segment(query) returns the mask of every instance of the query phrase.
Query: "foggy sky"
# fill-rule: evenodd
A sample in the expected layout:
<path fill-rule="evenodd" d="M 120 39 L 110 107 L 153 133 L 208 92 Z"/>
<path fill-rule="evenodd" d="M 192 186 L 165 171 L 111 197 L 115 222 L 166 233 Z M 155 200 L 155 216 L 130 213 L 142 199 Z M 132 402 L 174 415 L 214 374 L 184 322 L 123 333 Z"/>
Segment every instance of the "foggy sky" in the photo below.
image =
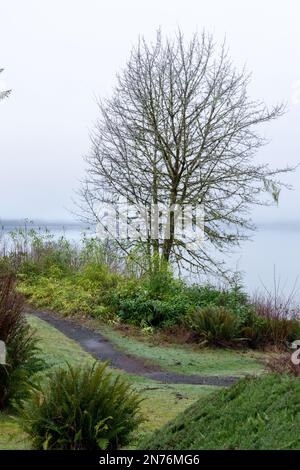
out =
<path fill-rule="evenodd" d="M 300 26 L 300 0 L 244 0 L 104 0 L 0 0 L 0 68 L 6 68 L 0 76 L 0 87 L 13 89 L 10 98 L 0 103 L 0 218 L 71 219 L 72 198 L 84 175 L 84 156 L 89 150 L 89 131 L 98 115 L 94 96 L 108 96 L 115 82 L 115 75 L 125 64 L 131 49 L 141 34 L 151 41 L 160 26 L 164 33 L 172 34 L 179 26 L 187 39 L 195 32 L 204 29 L 213 34 L 218 42 L 222 42 L 225 35 L 233 62 L 241 67 L 246 63 L 247 70 L 253 72 L 250 97 L 262 99 L 269 105 L 282 101 L 287 102 L 288 110 L 284 117 L 261 128 L 272 142 L 259 152 L 259 160 L 279 167 L 300 162 L 300 140 L 299 135 L 300 113 Z M 257 220 L 300 220 L 300 169 L 294 174 L 284 178 L 286 182 L 293 183 L 295 191 L 282 193 L 279 208 L 255 209 L 254 216 Z"/>

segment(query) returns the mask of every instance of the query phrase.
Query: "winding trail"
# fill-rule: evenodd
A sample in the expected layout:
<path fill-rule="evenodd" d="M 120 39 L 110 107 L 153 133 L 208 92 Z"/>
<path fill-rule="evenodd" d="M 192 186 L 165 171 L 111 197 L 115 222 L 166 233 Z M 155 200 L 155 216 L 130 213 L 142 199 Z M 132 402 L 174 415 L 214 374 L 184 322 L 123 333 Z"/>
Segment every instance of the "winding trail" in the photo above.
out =
<path fill-rule="evenodd" d="M 97 359 L 103 361 L 109 361 L 111 367 L 121 369 L 131 374 L 138 375 L 163 383 L 176 384 L 210 385 L 217 386 L 228 386 L 237 381 L 240 377 L 228 376 L 216 376 L 186 375 L 169 372 L 164 370 L 157 365 L 143 360 L 135 356 L 127 354 L 117 349 L 109 340 L 99 333 L 88 328 L 77 324 L 73 321 L 61 318 L 49 312 L 30 310 L 28 309 L 26 313 L 34 315 L 50 324 L 71 339 L 75 341 L 86 351 L 92 355 Z"/>

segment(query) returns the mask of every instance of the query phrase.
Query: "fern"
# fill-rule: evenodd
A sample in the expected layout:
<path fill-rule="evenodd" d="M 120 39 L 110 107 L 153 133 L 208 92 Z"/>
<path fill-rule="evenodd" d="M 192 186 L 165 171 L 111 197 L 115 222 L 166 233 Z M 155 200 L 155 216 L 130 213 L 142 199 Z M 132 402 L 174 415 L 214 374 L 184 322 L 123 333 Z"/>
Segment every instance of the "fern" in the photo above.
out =
<path fill-rule="evenodd" d="M 30 400 L 20 409 L 21 423 L 24 429 L 30 435 L 34 449 L 56 449 L 73 450 L 86 449 L 91 450 L 115 449 L 126 443 L 131 432 L 138 426 L 142 419 L 139 413 L 140 398 L 131 387 L 119 377 L 115 378 L 107 369 L 107 363 L 96 363 L 91 367 L 83 368 L 67 365 L 67 369 L 59 368 L 49 374 L 47 383 L 35 389 Z"/>

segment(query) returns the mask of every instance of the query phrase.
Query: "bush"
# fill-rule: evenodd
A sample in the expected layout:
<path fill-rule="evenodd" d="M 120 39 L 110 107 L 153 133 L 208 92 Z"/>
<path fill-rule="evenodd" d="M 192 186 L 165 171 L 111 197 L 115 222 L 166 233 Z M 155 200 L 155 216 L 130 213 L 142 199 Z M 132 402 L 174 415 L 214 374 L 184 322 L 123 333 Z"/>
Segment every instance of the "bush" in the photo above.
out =
<path fill-rule="evenodd" d="M 88 289 L 81 286 L 75 276 L 64 277 L 60 279 L 53 277 L 40 276 L 33 279 L 22 279 L 19 289 L 29 300 L 35 307 L 45 307 L 57 311 L 66 315 L 73 315 L 77 314 L 86 315 L 93 315 L 96 309 L 101 303 L 101 297 L 99 292 L 93 288 Z"/>
<path fill-rule="evenodd" d="M 200 285 L 194 285 L 184 288 L 182 293 L 189 303 L 195 306 L 200 307 L 205 307 L 209 305 L 212 305 L 220 307 L 225 307 L 229 308 L 233 311 L 239 310 L 242 306 L 246 306 L 248 303 L 248 299 L 247 295 L 243 292 L 241 286 L 236 286 L 231 289 L 227 289 L 217 288 L 212 286 L 208 284 L 209 285 L 198 286 Z"/>
<path fill-rule="evenodd" d="M 30 401 L 21 410 L 21 423 L 24 429 L 30 435 L 34 449 L 53 449 L 74 450 L 85 449 L 89 450 L 110 449 L 116 449 L 127 442 L 131 433 L 141 421 L 139 410 L 140 398 L 131 388 L 131 386 L 122 381 L 119 377 L 115 378 L 107 370 L 107 364 L 96 363 L 92 366 L 84 369 L 68 366 L 67 370 L 61 368 L 54 371 L 48 376 L 51 386 L 48 384 L 35 390 Z"/>
<path fill-rule="evenodd" d="M 10 406 L 14 406 L 18 404 L 23 400 L 30 395 L 30 391 L 33 385 L 33 378 L 34 374 L 44 368 L 44 362 L 38 356 L 39 350 L 37 344 L 37 340 L 24 320 L 9 337 L 6 344 L 7 348 L 7 364 L 0 366 L 0 409 Z"/>
<path fill-rule="evenodd" d="M 122 321 L 131 324 L 139 326 L 144 326 L 165 327 L 180 323 L 181 319 L 188 309 L 189 305 L 185 298 L 182 294 L 182 290 L 184 286 L 182 282 L 174 279 L 171 273 L 165 268 L 161 268 L 160 270 L 146 275 L 140 279 L 123 277 L 120 281 L 116 288 L 112 290 L 108 299 L 107 304 L 112 308 Z"/>
<path fill-rule="evenodd" d="M 135 299 L 130 299 L 120 300 L 116 314 L 120 317 L 120 319 L 127 323 L 139 326 L 145 326 L 164 327 L 171 326 L 178 323 L 182 318 L 186 312 L 188 306 L 182 298 L 175 297 L 171 300 L 164 300 L 148 299 L 144 297 L 140 297 Z"/>
<path fill-rule="evenodd" d="M 98 300 L 102 305 L 106 305 L 110 303 L 111 294 L 118 286 L 122 279 L 121 275 L 117 273 L 110 270 L 107 265 L 103 264 L 90 263 L 83 267 L 81 271 L 77 275 L 74 284 L 75 284 L 90 292 L 92 292 L 97 296 Z"/>
<path fill-rule="evenodd" d="M 288 343 L 300 338 L 300 326 L 298 321 L 294 319 L 272 319 L 255 315 L 251 323 L 243 328 L 241 333 L 248 341 L 249 346 L 256 348 L 257 347 L 261 347 L 269 345 L 274 345 L 281 348 L 285 348 Z"/>
<path fill-rule="evenodd" d="M 186 313 L 192 310 L 197 311 L 204 308 L 222 308 L 227 310 L 232 313 L 236 320 L 236 324 L 241 326 L 247 323 L 248 316 L 253 309 L 248 303 L 247 296 L 243 293 L 239 287 L 229 290 L 219 290 L 210 286 L 187 286 L 181 281 L 174 279 L 168 271 L 162 270 L 147 276 L 140 280 L 129 280 L 125 283 L 121 283 L 111 297 L 111 305 L 123 321 L 140 326 L 146 324 L 153 326 L 160 327 L 171 326 L 175 324 L 182 324 Z"/>
<path fill-rule="evenodd" d="M 300 338 L 300 327 L 299 320 L 294 319 L 282 318 L 274 319 L 270 319 L 270 333 L 271 331 L 270 338 L 272 343 L 278 346 L 287 346 L 287 343 L 295 340 Z"/>
<path fill-rule="evenodd" d="M 16 292 L 14 279 L 10 276 L 0 278 L 0 339 L 5 342 L 7 350 L 6 365 L 0 364 L 0 410 L 9 405 L 13 405 L 19 402 L 29 395 L 30 390 L 32 383 L 31 379 L 33 374 L 43 367 L 43 362 L 39 359 L 38 354 L 37 342 L 24 317 L 23 312 L 23 297 Z"/>
<path fill-rule="evenodd" d="M 247 343 L 250 347 L 255 348 L 265 346 L 269 343 L 271 343 L 270 332 L 270 324 L 269 320 L 254 313 L 243 326 L 241 330 L 241 334 L 247 341 Z"/>
<path fill-rule="evenodd" d="M 231 311 L 223 307 L 210 305 L 201 309 L 197 309 L 189 313 L 186 318 L 186 325 L 199 336 L 202 342 L 211 345 L 224 345 L 232 342 L 236 340 L 238 336 L 238 323 L 236 318 Z"/>
<path fill-rule="evenodd" d="M 192 309 L 186 316 L 184 321 L 186 326 L 196 333 L 202 342 L 212 345 L 228 345 L 231 343 L 243 342 L 244 344 L 253 348 L 257 348 L 272 345 L 282 348 L 286 347 L 288 343 L 300 338 L 300 328 L 299 321 L 295 319 L 275 318 L 264 317 L 257 314 L 252 305 L 246 305 L 235 311 L 224 307 L 211 305 L 198 309 Z"/>
<path fill-rule="evenodd" d="M 284 311 L 271 304 L 269 300 L 265 302 L 262 298 L 258 303 L 257 298 L 252 305 L 253 309 L 243 326 L 241 333 L 248 341 L 249 346 L 254 347 L 262 347 L 268 345 L 274 345 L 281 348 L 286 347 L 288 343 L 300 338 L 300 325 L 299 318 L 295 315 L 291 313 L 288 309 Z"/>
<path fill-rule="evenodd" d="M 167 265 L 155 271 L 150 273 L 141 279 L 141 289 L 149 299 L 162 300 L 171 300 L 174 296 L 179 294 L 182 295 L 184 287 L 184 283 L 182 281 L 174 279 L 173 275 L 169 269 Z"/>

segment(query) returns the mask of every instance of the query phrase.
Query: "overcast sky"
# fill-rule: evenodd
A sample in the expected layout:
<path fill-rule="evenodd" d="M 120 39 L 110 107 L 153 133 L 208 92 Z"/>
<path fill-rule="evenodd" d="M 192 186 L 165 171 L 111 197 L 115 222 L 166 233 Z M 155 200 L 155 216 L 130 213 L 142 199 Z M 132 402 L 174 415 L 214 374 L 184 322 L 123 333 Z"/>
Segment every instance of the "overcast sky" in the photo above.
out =
<path fill-rule="evenodd" d="M 225 34 L 232 59 L 239 66 L 245 65 L 253 73 L 250 91 L 252 97 L 262 99 L 269 105 L 285 100 L 288 104 L 287 114 L 261 131 L 272 140 L 259 154 L 259 159 L 275 166 L 300 163 L 300 26 L 300 0 L 150 0 L 0 0 L 0 68 L 6 68 L 0 76 L 1 86 L 13 89 L 10 99 L 0 102 L 0 218 L 19 218 L 68 219 L 72 217 L 68 211 L 72 206 L 72 198 L 84 173 L 83 155 L 89 150 L 89 132 L 97 116 L 96 96 L 108 96 L 115 81 L 115 75 L 123 66 L 140 34 L 149 39 L 153 38 L 158 27 L 165 33 L 172 34 L 179 26 L 187 38 L 204 28 L 215 35 L 215 39 L 221 42 Z M 279 208 L 255 210 L 254 217 L 259 220 L 300 220 L 300 167 L 299 171 L 285 179 L 294 184 L 295 191 L 282 193 Z"/>

